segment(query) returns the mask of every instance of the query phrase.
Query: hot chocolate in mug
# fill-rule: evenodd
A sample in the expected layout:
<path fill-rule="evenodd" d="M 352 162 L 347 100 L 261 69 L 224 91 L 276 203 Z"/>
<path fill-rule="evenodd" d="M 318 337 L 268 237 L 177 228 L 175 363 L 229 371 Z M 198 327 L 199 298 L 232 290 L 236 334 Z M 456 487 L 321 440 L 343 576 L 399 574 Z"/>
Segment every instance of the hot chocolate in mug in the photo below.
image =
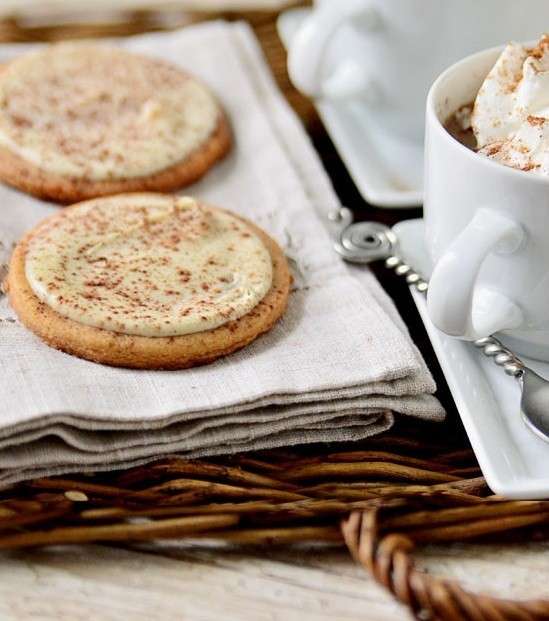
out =
<path fill-rule="evenodd" d="M 471 150 L 452 137 L 445 127 L 446 122 L 456 110 L 474 100 L 480 87 L 499 56 L 502 48 L 494 48 L 468 57 L 446 70 L 432 86 L 427 100 L 426 131 L 425 206 L 426 244 L 434 267 L 428 293 L 428 312 L 434 324 L 448 334 L 470 340 L 500 332 L 504 341 L 521 354 L 549 361 L 549 177 L 505 166 Z"/>
<path fill-rule="evenodd" d="M 467 54 L 512 40 L 527 40 L 535 38 L 549 21 L 549 0 L 316 0 L 313 10 L 297 31 L 290 45 L 288 63 L 289 73 L 295 85 L 307 95 L 332 99 L 357 100 L 375 116 L 376 122 L 389 133 L 420 143 L 423 139 L 425 101 L 429 87 L 443 69 Z"/>

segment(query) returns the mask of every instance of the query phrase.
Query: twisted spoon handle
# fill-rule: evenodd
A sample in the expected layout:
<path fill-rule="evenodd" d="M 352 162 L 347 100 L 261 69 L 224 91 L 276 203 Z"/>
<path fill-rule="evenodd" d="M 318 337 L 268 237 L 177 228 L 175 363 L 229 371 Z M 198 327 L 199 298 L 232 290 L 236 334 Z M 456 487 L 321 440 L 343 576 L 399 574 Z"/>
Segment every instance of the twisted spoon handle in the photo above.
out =
<path fill-rule="evenodd" d="M 385 258 L 386 267 L 405 279 L 407 283 L 421 293 L 426 294 L 429 284 L 421 275 L 396 254 L 398 246 L 398 239 L 390 228 L 376 222 L 363 222 L 353 223 L 353 214 L 348 208 L 342 208 L 330 214 L 329 219 L 336 232 L 337 240 L 333 247 L 346 261 L 365 264 Z M 492 335 L 474 341 L 474 345 L 486 356 L 493 359 L 494 363 L 502 368 L 507 375 L 519 379 L 523 377 L 525 370 L 525 364 Z"/>
<path fill-rule="evenodd" d="M 507 375 L 517 378 L 523 377 L 524 369 L 524 365 L 520 359 L 502 344 L 499 340 L 492 336 L 488 336 L 474 341 L 474 346 L 481 350 L 484 355 L 493 359 L 494 363 L 502 368 Z M 419 292 L 426 293 L 428 289 L 428 282 L 417 272 L 396 255 L 391 255 L 385 261 L 385 266 L 389 269 L 393 270 L 399 276 L 405 277 L 406 281 L 410 286 L 414 286 Z"/>
<path fill-rule="evenodd" d="M 504 346 L 499 340 L 492 336 L 477 339 L 474 343 L 475 347 L 480 348 L 486 357 L 492 357 L 496 365 L 501 366 L 506 374 L 518 379 L 523 376 L 525 369 L 524 363 L 512 352 Z"/>
<path fill-rule="evenodd" d="M 426 293 L 428 289 L 428 282 L 416 271 L 410 266 L 404 262 L 401 258 L 396 255 L 390 255 L 385 261 L 385 266 L 389 269 L 393 270 L 398 276 L 405 277 L 406 281 L 410 286 L 414 286 L 420 293 Z"/>

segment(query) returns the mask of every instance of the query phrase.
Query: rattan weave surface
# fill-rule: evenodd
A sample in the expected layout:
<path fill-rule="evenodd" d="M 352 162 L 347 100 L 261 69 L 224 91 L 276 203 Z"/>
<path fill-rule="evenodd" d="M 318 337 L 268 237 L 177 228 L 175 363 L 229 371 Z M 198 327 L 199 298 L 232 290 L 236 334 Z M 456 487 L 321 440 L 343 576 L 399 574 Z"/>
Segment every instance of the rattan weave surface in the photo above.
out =
<path fill-rule="evenodd" d="M 95 476 L 38 479 L 0 493 L 0 549 L 98 542 L 128 544 L 155 539 L 200 540 L 237 545 L 274 546 L 299 544 L 311 541 L 346 545 L 354 558 L 419 617 L 441 619 L 549 619 L 549 601 L 515 602 L 469 593 L 453 582 L 424 573 L 414 562 L 414 546 L 435 542 L 521 540 L 546 537 L 549 533 L 549 501 L 507 501 L 490 494 L 470 449 L 423 441 L 420 435 L 407 431 L 404 436 L 389 435 L 346 447 L 315 447 L 301 450 L 261 452 L 222 459 L 193 461 L 172 458 L 134 469 Z"/>

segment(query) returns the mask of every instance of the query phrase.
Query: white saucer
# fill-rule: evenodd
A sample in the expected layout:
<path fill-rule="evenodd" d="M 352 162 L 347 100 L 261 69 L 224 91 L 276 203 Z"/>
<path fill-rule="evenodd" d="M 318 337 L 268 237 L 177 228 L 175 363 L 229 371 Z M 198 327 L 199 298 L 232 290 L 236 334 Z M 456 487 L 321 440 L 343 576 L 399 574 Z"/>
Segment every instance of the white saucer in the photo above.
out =
<path fill-rule="evenodd" d="M 517 499 L 536 499 L 549 498 L 549 444 L 536 436 L 522 422 L 520 412 L 520 389 L 516 380 L 505 375 L 502 369 L 498 367 L 471 344 L 445 335 L 434 327 L 427 315 L 425 297 L 412 288 L 412 295 L 424 323 L 483 473 L 491 489 L 498 494 Z M 394 227 L 400 243 L 400 255 L 426 278 L 430 276 L 430 265 L 424 246 L 424 232 L 423 219 L 403 221 Z M 522 358 L 525 363 L 545 378 L 549 378 L 549 364 Z"/>
<path fill-rule="evenodd" d="M 316 100 L 315 105 L 322 120 L 340 155 L 360 192 L 366 201 L 380 207 L 411 207 L 421 205 L 423 196 L 423 146 L 394 141 L 378 130 L 375 118 L 370 117 L 364 106 L 357 103 L 338 103 Z M 290 9 L 280 15 L 277 22 L 279 35 L 286 48 L 303 20 L 312 9 Z"/>

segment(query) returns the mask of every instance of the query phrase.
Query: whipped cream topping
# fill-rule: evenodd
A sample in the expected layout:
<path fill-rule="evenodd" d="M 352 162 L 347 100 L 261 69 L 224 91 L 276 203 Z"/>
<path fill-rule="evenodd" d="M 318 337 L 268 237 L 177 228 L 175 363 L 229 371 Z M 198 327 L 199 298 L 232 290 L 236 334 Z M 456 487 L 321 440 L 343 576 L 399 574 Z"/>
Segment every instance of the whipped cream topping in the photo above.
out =
<path fill-rule="evenodd" d="M 471 123 L 477 142 L 479 153 L 510 167 L 543 175 L 549 175 L 549 36 L 544 35 L 535 48 L 528 48 L 514 42 L 506 46 L 478 92 L 471 117 Z"/>
<path fill-rule="evenodd" d="M 90 201 L 67 209 L 47 220 L 35 230 L 28 244 L 25 262 L 26 279 L 37 297 L 62 316 L 80 323 L 126 334 L 154 337 L 183 335 L 213 329 L 250 312 L 268 292 L 272 283 L 272 260 L 268 250 L 249 225 L 230 213 L 200 204 L 193 199 L 156 195 L 136 195 L 126 194 Z"/>
<path fill-rule="evenodd" d="M 183 160 L 206 141 L 215 129 L 219 120 L 220 110 L 215 99 L 205 86 L 176 67 L 164 61 L 133 54 L 121 49 L 83 43 L 60 43 L 21 57 L 9 63 L 0 74 L 0 144 L 43 170 L 68 177 L 101 180 L 145 176 L 166 168 Z"/>

